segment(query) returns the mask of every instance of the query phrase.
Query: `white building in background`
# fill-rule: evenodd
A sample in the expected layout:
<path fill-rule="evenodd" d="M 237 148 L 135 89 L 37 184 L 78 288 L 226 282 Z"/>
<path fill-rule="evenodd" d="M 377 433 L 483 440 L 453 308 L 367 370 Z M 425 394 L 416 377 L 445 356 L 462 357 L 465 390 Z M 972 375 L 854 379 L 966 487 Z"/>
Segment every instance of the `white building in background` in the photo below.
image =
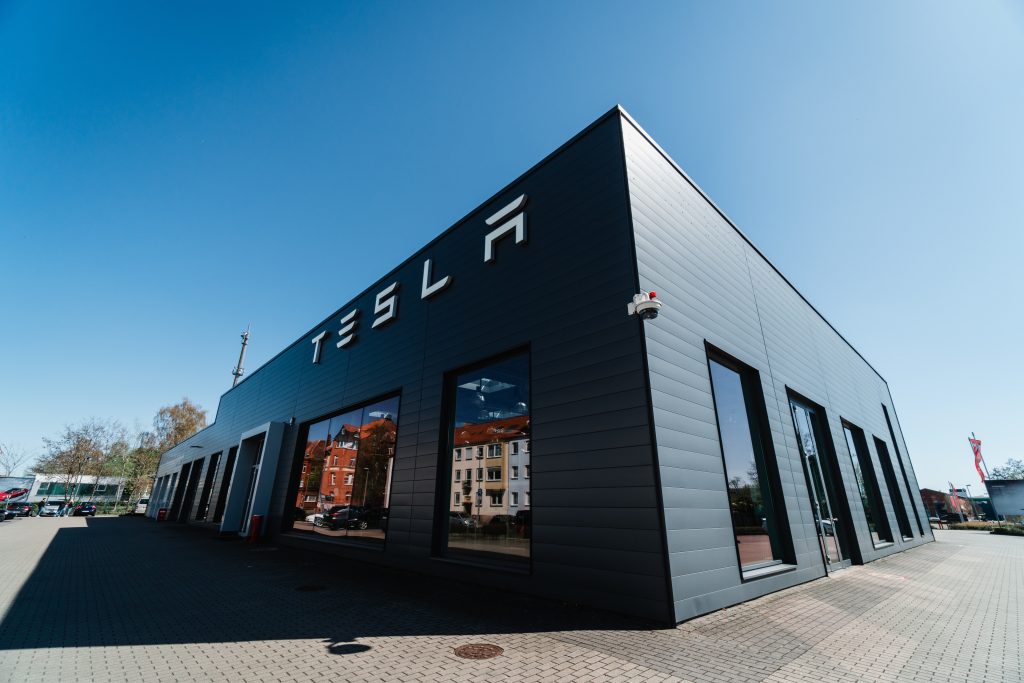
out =
<path fill-rule="evenodd" d="M 36 474 L 32 485 L 28 500 L 33 503 L 48 499 L 70 499 L 78 501 L 105 502 L 114 502 L 117 498 L 119 492 L 123 489 L 124 479 L 120 477 L 112 477 L 85 475 L 76 478 L 69 488 L 66 475 L 40 475 Z"/>

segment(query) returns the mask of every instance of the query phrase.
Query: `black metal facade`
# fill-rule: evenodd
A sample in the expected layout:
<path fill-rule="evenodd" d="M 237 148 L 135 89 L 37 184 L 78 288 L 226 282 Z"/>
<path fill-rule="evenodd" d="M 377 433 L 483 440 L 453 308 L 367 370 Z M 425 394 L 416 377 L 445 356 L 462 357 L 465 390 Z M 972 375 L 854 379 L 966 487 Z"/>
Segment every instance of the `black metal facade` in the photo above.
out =
<path fill-rule="evenodd" d="M 855 421 L 900 458 L 894 471 L 879 470 L 878 480 L 914 487 L 882 500 L 894 528 L 893 504 L 904 506 L 914 537 L 876 550 L 855 530 L 856 561 L 867 561 L 932 538 L 912 522 L 923 510 L 898 422 L 890 432 L 883 410 L 894 414 L 885 382 L 734 229 L 622 110 L 617 107 L 337 311 L 222 397 L 215 424 L 163 455 L 157 481 L 177 476 L 176 491 L 156 491 L 151 514 L 168 495 L 178 519 L 194 522 L 208 508 L 206 523 L 218 522 L 225 491 L 240 435 L 272 421 L 285 424 L 266 526 L 277 542 L 313 545 L 352 558 L 488 584 L 657 620 L 678 621 L 825 574 L 792 431 L 782 406 L 789 390 L 809 396 L 830 411 L 829 429 L 838 430 L 841 419 Z M 444 398 L 446 375 L 517 349 L 529 353 L 532 460 L 532 541 L 529 571 L 460 564 L 437 556 L 448 453 Z M 302 425 L 346 408 L 395 394 L 400 400 L 386 543 L 379 547 L 314 540 L 287 532 L 301 464 Z M 760 372 L 775 453 L 792 571 L 757 581 L 745 580 L 736 562 L 704 346 L 711 343 Z M 483 261 L 487 218 L 522 194 L 526 196 L 527 241 L 500 240 L 493 263 Z M 646 324 L 625 310 L 639 286 L 664 292 L 665 315 Z M 398 319 L 371 330 L 376 294 L 397 281 Z M 429 258 L 434 280 L 451 274 L 451 286 L 427 300 L 420 297 L 424 263 Z M 335 347 L 343 316 L 360 309 L 355 341 L 343 348 Z M 189 482 L 212 482 L 212 489 L 179 493 Z M 328 331 L 318 364 L 312 340 Z M 844 470 L 844 501 L 856 494 Z M 839 431 L 834 439 L 838 462 L 845 463 Z M 863 515 L 849 514 L 848 525 L 864 527 Z M 218 463 L 212 477 L 202 468 Z"/>

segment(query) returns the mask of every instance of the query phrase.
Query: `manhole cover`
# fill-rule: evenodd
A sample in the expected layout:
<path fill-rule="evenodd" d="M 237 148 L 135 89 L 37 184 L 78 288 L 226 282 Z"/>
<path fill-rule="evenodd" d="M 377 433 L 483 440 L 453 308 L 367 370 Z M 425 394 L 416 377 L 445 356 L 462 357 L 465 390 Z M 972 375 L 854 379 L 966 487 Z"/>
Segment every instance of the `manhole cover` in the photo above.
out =
<path fill-rule="evenodd" d="M 468 644 L 454 648 L 454 653 L 461 658 L 481 660 L 479 659 L 487 659 L 499 656 L 504 652 L 503 648 L 492 644 Z"/>
<path fill-rule="evenodd" d="M 295 588 L 296 591 L 301 592 L 313 592 L 326 590 L 326 586 L 322 585 L 314 584 L 307 584 L 303 585 L 300 585 Z"/>

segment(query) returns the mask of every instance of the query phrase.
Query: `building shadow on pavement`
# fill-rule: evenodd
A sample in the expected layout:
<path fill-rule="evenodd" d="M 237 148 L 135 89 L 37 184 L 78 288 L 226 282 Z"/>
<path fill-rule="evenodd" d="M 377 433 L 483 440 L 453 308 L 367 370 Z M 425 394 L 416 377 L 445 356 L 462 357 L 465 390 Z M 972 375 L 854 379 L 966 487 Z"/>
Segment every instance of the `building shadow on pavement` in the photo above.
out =
<path fill-rule="evenodd" d="M 88 518 L 86 527 L 62 528 L 57 533 L 0 622 L 0 650 L 301 639 L 320 639 L 329 653 L 343 655 L 364 652 L 371 647 L 354 642 L 364 637 L 459 635 L 475 640 L 489 634 L 524 633 L 572 630 L 657 630 L 660 626 L 602 612 L 505 593 L 489 587 L 398 571 L 321 553 L 271 545 L 252 545 L 194 529 L 141 518 Z"/>

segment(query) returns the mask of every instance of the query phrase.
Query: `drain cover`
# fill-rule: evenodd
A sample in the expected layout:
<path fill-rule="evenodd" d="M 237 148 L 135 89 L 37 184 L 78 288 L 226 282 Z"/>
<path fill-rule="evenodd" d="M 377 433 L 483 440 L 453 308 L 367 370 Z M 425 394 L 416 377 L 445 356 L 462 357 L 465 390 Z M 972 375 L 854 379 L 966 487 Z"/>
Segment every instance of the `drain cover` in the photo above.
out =
<path fill-rule="evenodd" d="M 301 592 L 313 592 L 326 590 L 326 586 L 322 585 L 312 584 L 307 584 L 303 585 L 300 585 L 295 588 L 296 591 Z"/>
<path fill-rule="evenodd" d="M 476 660 L 493 658 L 500 655 L 505 651 L 501 647 L 491 644 L 467 644 L 453 649 L 456 656 L 463 658 Z"/>

